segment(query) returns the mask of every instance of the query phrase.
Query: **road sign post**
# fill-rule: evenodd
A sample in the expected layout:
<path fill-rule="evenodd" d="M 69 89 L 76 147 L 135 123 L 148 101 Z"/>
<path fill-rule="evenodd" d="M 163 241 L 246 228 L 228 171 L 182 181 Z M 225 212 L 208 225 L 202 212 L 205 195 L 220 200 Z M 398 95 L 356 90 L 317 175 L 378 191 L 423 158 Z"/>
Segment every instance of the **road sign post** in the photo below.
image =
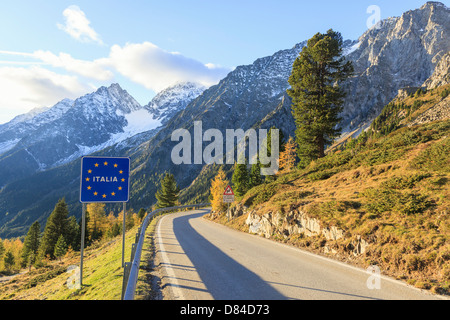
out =
<path fill-rule="evenodd" d="M 122 236 L 123 239 L 122 244 L 122 268 L 124 268 L 125 264 L 125 257 L 124 259 L 125 253 L 125 240 L 126 222 L 126 204 L 124 201 L 123 206 L 123 219 Z"/>
<path fill-rule="evenodd" d="M 235 200 L 235 196 L 233 191 L 231 187 L 231 186 L 228 185 L 223 195 L 223 202 L 228 204 L 227 217 L 229 222 L 230 219 L 229 215 L 229 211 L 230 203 L 233 203 Z"/>
<path fill-rule="evenodd" d="M 86 211 L 86 205 L 84 202 L 82 205 L 82 223 L 81 242 L 81 247 L 80 252 L 81 256 L 80 263 L 80 288 L 82 287 L 83 271 L 83 262 L 85 235 L 85 231 Z"/>
<path fill-rule="evenodd" d="M 226 203 L 233 203 L 235 200 L 235 196 L 233 191 L 231 187 L 232 186 L 227 186 L 223 195 L 223 202 Z"/>
<path fill-rule="evenodd" d="M 124 265 L 126 209 L 126 204 L 129 200 L 129 188 L 130 162 L 130 158 L 94 157 L 83 157 L 81 167 L 80 200 L 83 208 L 82 217 L 82 232 L 81 247 L 80 270 L 80 285 L 82 285 L 83 259 L 85 231 L 85 224 L 86 204 L 91 203 L 123 203 L 123 227 L 122 268 Z"/>

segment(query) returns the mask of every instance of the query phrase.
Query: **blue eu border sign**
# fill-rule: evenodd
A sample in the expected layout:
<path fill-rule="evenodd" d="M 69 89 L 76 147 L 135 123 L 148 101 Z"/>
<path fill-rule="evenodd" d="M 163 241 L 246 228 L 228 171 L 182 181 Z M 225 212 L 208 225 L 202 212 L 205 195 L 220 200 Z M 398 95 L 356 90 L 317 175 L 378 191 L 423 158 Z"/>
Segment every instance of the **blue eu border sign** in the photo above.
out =
<path fill-rule="evenodd" d="M 83 287 L 83 263 L 86 217 L 86 203 L 123 203 L 123 224 L 122 264 L 124 268 L 125 242 L 126 204 L 129 200 L 129 189 L 130 159 L 128 158 L 96 157 L 83 157 L 81 167 L 80 200 L 82 204 L 82 219 L 80 272 L 80 287 Z"/>
<path fill-rule="evenodd" d="M 130 158 L 93 157 L 83 157 L 81 169 L 80 203 L 124 203 L 129 201 L 129 186 L 130 164 Z"/>

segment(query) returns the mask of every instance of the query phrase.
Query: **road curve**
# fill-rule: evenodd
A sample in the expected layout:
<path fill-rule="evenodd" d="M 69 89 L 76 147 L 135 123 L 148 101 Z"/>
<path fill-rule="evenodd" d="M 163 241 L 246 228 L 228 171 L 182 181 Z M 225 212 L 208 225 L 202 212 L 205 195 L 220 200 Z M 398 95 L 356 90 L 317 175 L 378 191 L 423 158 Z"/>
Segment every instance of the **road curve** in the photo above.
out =
<path fill-rule="evenodd" d="M 163 217 L 158 224 L 155 240 L 157 249 L 156 262 L 161 282 L 162 293 L 165 300 L 285 300 L 289 299 L 314 300 L 371 300 L 375 299 L 398 300 L 422 300 L 443 298 L 408 286 L 400 282 L 381 276 L 380 289 L 369 289 L 367 284 L 371 275 L 365 271 L 342 263 L 308 253 L 295 248 L 231 229 L 201 218 L 210 211 L 205 209 L 168 215 Z"/>

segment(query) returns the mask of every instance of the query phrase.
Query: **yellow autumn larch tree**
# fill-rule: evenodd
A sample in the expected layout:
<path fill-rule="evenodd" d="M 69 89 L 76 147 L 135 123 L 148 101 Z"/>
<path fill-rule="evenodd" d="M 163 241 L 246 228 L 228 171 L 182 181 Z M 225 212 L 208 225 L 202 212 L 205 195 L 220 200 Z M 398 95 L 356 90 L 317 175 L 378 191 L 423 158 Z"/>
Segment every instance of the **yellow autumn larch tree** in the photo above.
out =
<path fill-rule="evenodd" d="M 220 168 L 217 175 L 215 177 L 211 184 L 210 192 L 211 194 L 211 202 L 212 210 L 216 212 L 221 212 L 226 210 L 226 206 L 223 202 L 223 195 L 225 191 L 230 182 L 226 179 L 226 175 L 222 168 Z"/>
<path fill-rule="evenodd" d="M 103 236 L 107 229 L 108 225 L 107 223 L 108 221 L 105 214 L 105 203 L 89 203 L 87 206 L 87 211 L 89 214 L 89 219 L 87 225 L 87 231 L 90 236 L 91 240 L 97 240 Z"/>
<path fill-rule="evenodd" d="M 297 145 L 293 138 L 291 136 L 285 146 L 285 150 L 284 151 L 280 153 L 279 164 L 279 173 L 286 173 L 291 171 L 294 169 L 296 161 Z"/>

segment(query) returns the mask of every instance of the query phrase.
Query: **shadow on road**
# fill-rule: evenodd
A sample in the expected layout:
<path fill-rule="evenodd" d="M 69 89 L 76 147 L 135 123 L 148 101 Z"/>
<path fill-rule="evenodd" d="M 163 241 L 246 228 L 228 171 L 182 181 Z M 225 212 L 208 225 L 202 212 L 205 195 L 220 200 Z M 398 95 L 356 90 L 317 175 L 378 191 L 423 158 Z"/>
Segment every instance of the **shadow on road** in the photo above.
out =
<path fill-rule="evenodd" d="M 197 272 L 210 294 L 217 300 L 286 300 L 287 298 L 254 273 L 242 266 L 204 238 L 190 225 L 189 220 L 202 217 L 207 211 L 202 211 L 201 213 L 185 216 L 181 216 L 174 219 L 173 224 L 174 232 L 183 250 L 189 258 L 195 267 Z"/>

